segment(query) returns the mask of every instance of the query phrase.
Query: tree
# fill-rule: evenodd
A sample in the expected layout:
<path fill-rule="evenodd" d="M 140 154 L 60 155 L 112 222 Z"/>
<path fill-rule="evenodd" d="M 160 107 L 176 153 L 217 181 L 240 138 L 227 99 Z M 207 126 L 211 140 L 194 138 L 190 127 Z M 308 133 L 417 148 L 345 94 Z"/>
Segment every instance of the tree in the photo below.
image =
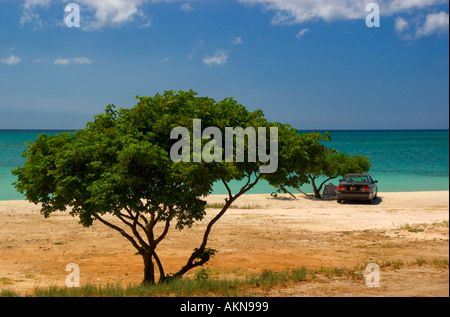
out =
<path fill-rule="evenodd" d="M 334 149 L 326 147 L 322 142 L 331 140 L 331 136 L 328 132 L 322 133 L 315 131 L 307 133 L 299 133 L 295 139 L 291 140 L 291 152 L 292 156 L 288 161 L 292 164 L 288 170 L 295 171 L 290 175 L 284 175 L 276 185 L 278 192 L 288 193 L 293 196 L 287 188 L 294 188 L 305 195 L 305 193 L 299 189 L 302 184 L 310 183 L 313 189 L 315 198 L 321 198 L 321 191 L 326 182 L 349 173 L 363 173 L 369 171 L 371 166 L 369 158 L 358 155 L 351 156 L 350 154 L 341 153 Z M 325 180 L 319 184 L 316 183 L 320 176 L 326 176 Z"/>
<path fill-rule="evenodd" d="M 278 193 L 286 193 L 295 198 L 295 197 L 289 190 L 289 188 L 293 188 L 303 192 L 299 188 L 303 185 L 310 182 L 309 173 L 320 162 L 319 157 L 328 149 L 319 142 L 323 140 L 329 140 L 330 138 L 329 133 L 321 134 L 320 132 L 298 133 L 290 134 L 283 139 L 287 140 L 287 146 L 281 148 L 279 151 L 283 153 L 284 161 L 283 160 L 284 166 L 278 174 L 270 176 L 271 184 L 276 188 Z"/>
<path fill-rule="evenodd" d="M 325 154 L 322 158 L 319 164 L 317 164 L 317 168 L 315 168 L 308 173 L 309 178 L 316 198 L 320 198 L 322 189 L 326 182 L 349 173 L 364 173 L 369 171 L 371 166 L 369 158 L 358 155 L 352 156 L 348 154 L 342 153 L 333 150 L 330 152 Z M 317 186 L 316 181 L 320 176 L 324 176 L 328 177 Z"/>
<path fill-rule="evenodd" d="M 260 110 L 251 112 L 231 98 L 218 102 L 206 97 L 197 97 L 195 91 L 181 92 L 166 91 L 163 95 L 157 94 L 152 97 L 138 97 L 139 103 L 133 108 L 116 110 L 113 105 L 107 106 L 105 112 L 99 115 L 82 130 L 53 136 L 41 135 L 30 145 L 23 155 L 27 159 L 25 164 L 12 172 L 17 176 L 16 188 L 30 201 L 41 206 L 41 213 L 46 217 L 57 211 L 68 211 L 72 216 L 78 217 L 82 225 L 88 227 L 97 221 L 117 231 L 131 243 L 143 258 L 144 268 L 143 284 L 156 284 L 156 270 L 158 270 L 160 283 L 182 276 L 190 270 L 206 263 L 217 251 L 207 247 L 208 238 L 214 225 L 237 199 L 256 185 L 260 179 L 265 178 L 271 183 L 277 183 L 291 173 L 293 152 L 281 150 L 279 156 L 279 168 L 275 173 L 267 174 L 260 173 L 261 162 L 228 162 L 220 161 L 191 163 L 195 153 L 191 153 L 191 162 L 174 162 L 169 155 L 175 141 L 170 138 L 171 130 L 177 127 L 187 127 L 193 133 L 193 119 L 201 119 L 205 127 L 218 127 L 223 133 L 226 127 L 277 127 L 279 132 L 279 146 L 289 148 L 289 144 L 295 137 L 296 131 L 287 125 L 266 122 Z M 166 236 L 172 225 L 181 230 L 204 218 L 206 202 L 202 199 L 212 192 L 212 185 L 217 181 L 222 182 L 228 191 L 224 206 L 206 226 L 201 244 L 194 250 L 184 265 L 175 273 L 167 274 L 157 253 L 157 247 Z M 241 180 L 243 185 L 237 193 L 232 193 L 228 184 L 232 180 Z M 119 221 L 111 221 L 106 215 L 113 215 Z M 234 144 L 234 156 L 237 150 Z"/>

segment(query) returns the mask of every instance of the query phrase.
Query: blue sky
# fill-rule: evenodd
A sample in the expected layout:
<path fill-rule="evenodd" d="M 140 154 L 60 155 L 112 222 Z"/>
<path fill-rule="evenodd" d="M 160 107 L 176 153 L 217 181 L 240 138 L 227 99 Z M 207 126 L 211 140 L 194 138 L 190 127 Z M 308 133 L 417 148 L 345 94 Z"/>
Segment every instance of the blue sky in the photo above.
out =
<path fill-rule="evenodd" d="M 149 96 L 169 90 L 194 90 L 202 96 L 208 96 L 218 100 L 231 96 L 251 110 L 262 109 L 269 120 L 287 123 L 301 130 L 366 129 L 449 129 L 449 2 L 441 0 L 353 0 L 199 0 L 195 1 L 159 0 L 0 0 L 0 129 L 80 129 L 108 104 L 114 104 L 118 107 L 130 107 L 136 104 L 135 95 Z M 80 28 L 66 26 L 64 8 L 71 2 L 79 5 L 80 11 Z M 378 3 L 380 10 L 380 27 L 367 28 L 366 4 L 370 2 Z"/>

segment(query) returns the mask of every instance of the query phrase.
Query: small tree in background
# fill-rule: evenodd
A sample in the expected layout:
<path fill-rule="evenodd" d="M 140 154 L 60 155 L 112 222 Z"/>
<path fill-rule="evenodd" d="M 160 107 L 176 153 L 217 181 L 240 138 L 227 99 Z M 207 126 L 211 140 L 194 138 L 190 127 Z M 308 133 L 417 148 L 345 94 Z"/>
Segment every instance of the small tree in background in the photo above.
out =
<path fill-rule="evenodd" d="M 287 193 L 294 197 L 287 188 L 294 188 L 306 195 L 300 188 L 300 186 L 307 183 L 311 184 L 313 191 L 313 195 L 317 198 L 321 198 L 321 191 L 326 182 L 349 173 L 364 173 L 369 171 L 371 166 L 369 158 L 358 155 L 352 156 L 348 154 L 341 153 L 334 149 L 329 148 L 322 144 L 323 141 L 330 141 L 331 137 L 328 132 L 322 133 L 316 131 L 314 132 L 304 133 L 298 134 L 298 137 L 291 141 L 291 159 L 288 161 L 292 164 L 289 169 L 295 171 L 290 175 L 285 175 L 276 182 L 277 192 Z M 327 178 L 319 184 L 316 183 L 318 179 L 323 176 Z"/>
<path fill-rule="evenodd" d="M 276 178 L 272 179 L 272 183 L 277 190 L 278 193 L 286 193 L 295 198 L 288 188 L 293 188 L 298 190 L 303 193 L 299 188 L 303 185 L 310 182 L 309 173 L 314 169 L 316 164 L 320 164 L 320 159 L 328 149 L 319 142 L 323 140 L 329 140 L 330 138 L 329 133 L 322 134 L 319 132 L 313 132 L 309 133 L 297 133 L 294 135 L 290 135 L 289 141 L 289 145 L 287 148 L 279 149 L 286 152 L 284 153 L 288 159 L 284 162 L 287 166 L 282 175 L 278 173 Z"/>
<path fill-rule="evenodd" d="M 370 158 L 359 155 L 352 156 L 348 154 L 340 153 L 336 151 L 331 151 L 333 152 L 325 154 L 319 164 L 308 173 L 308 178 L 309 178 L 316 198 L 320 198 L 323 186 L 329 181 L 338 177 L 351 173 L 365 173 L 369 171 L 371 166 L 369 159 Z M 316 181 L 321 176 L 328 177 L 317 186 Z"/>
<path fill-rule="evenodd" d="M 17 176 L 16 188 L 30 201 L 41 206 L 41 213 L 46 217 L 57 211 L 69 211 L 71 215 L 78 218 L 83 226 L 88 227 L 97 221 L 117 231 L 131 243 L 143 258 L 144 268 L 143 284 L 156 284 L 156 269 L 159 273 L 159 282 L 164 282 L 183 275 L 190 270 L 206 263 L 217 251 L 207 247 L 208 238 L 214 225 L 237 199 L 256 185 L 260 179 L 265 178 L 272 184 L 282 183 L 293 172 L 293 168 L 302 169 L 293 163 L 295 159 L 305 161 L 304 152 L 297 146 L 298 134 L 290 126 L 266 122 L 261 111 L 251 112 L 231 98 L 218 102 L 206 97 L 196 97 L 195 91 L 181 92 L 166 91 L 162 96 L 158 94 L 153 97 L 138 97 L 139 102 L 134 108 L 117 110 L 112 106 L 108 106 L 104 114 L 100 114 L 82 130 L 53 136 L 41 135 L 28 148 L 23 156 L 27 159 L 25 164 L 12 172 Z M 175 141 L 170 138 L 171 130 L 179 126 L 189 128 L 192 136 L 192 119 L 200 119 L 205 127 L 217 127 L 224 133 L 225 127 L 277 127 L 279 134 L 279 167 L 274 174 L 260 174 L 260 162 L 214 162 L 207 163 L 203 160 L 196 163 L 171 161 L 170 152 Z M 229 193 L 224 206 L 209 222 L 203 234 L 202 242 L 194 250 L 183 266 L 176 273 L 168 274 L 164 271 L 163 261 L 157 255 L 157 247 L 166 236 L 172 225 L 181 230 L 204 218 L 206 202 L 202 199 L 211 193 L 214 182 L 222 182 Z M 242 181 L 242 186 L 237 193 L 232 193 L 228 183 L 233 180 Z M 300 177 L 290 179 L 290 184 L 297 186 L 306 180 L 303 172 Z M 115 216 L 116 221 L 111 221 L 107 216 Z M 233 142 L 233 153 L 236 153 L 236 146 Z"/>

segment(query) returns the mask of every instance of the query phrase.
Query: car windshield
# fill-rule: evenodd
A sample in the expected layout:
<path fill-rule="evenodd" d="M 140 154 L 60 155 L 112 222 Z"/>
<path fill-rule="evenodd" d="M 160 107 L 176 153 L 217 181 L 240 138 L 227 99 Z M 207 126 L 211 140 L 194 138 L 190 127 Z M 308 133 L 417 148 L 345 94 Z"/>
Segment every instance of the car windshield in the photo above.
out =
<path fill-rule="evenodd" d="M 343 182 L 350 183 L 359 183 L 364 184 L 368 183 L 368 178 L 365 176 L 347 176 L 343 178 Z"/>

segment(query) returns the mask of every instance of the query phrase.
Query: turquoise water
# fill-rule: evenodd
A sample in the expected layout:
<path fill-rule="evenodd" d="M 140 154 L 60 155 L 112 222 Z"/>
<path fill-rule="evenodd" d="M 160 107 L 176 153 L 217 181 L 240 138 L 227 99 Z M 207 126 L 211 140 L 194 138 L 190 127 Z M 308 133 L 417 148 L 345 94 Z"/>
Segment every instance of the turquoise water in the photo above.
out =
<path fill-rule="evenodd" d="M 374 179 L 379 181 L 379 188 L 380 192 L 411 191 L 422 191 L 449 190 L 449 130 L 412 130 L 390 131 L 329 131 L 333 140 L 324 144 L 345 153 L 352 154 L 358 154 L 370 157 L 372 165 L 370 173 Z M 26 147 L 26 143 L 34 141 L 39 134 L 56 134 L 64 131 L 33 131 L 11 130 L 0 130 L 0 200 L 21 200 L 25 198 L 17 192 L 11 184 L 15 181 L 15 177 L 11 175 L 10 171 L 18 166 L 24 164 L 24 159 L 20 157 Z M 263 181 L 248 193 L 272 193 L 275 189 Z M 214 194 L 227 194 L 226 190 L 222 184 L 218 183 L 214 188 Z M 231 187 L 234 192 L 238 192 L 240 182 L 232 182 Z M 307 192 L 311 192 L 311 188 L 308 184 L 301 188 Z M 337 180 L 333 180 L 332 183 L 337 184 Z"/>
<path fill-rule="evenodd" d="M 39 134 L 45 134 L 54 135 L 65 131 L 32 130 L 0 130 L 0 200 L 23 200 L 24 198 L 21 194 L 16 191 L 12 184 L 16 179 L 11 173 L 11 169 L 15 169 L 19 166 L 24 164 L 25 159 L 20 156 L 27 147 L 27 143 L 32 142 L 36 139 Z"/>
<path fill-rule="evenodd" d="M 329 131 L 332 139 L 329 143 L 324 141 L 324 145 L 352 155 L 359 154 L 370 158 L 372 166 L 369 173 L 374 179 L 379 181 L 378 185 L 380 192 L 386 192 L 437 191 L 449 190 L 449 130 L 405 130 L 395 131 L 391 130 L 383 131 Z M 249 193 L 259 194 L 275 192 L 273 187 L 263 181 Z M 214 187 L 214 193 L 227 194 L 226 189 L 221 183 Z M 232 186 L 234 194 L 240 187 L 239 182 L 233 182 Z M 306 192 L 312 193 L 312 186 L 304 185 L 301 189 Z M 329 182 L 337 185 L 339 180 L 335 179 Z M 321 178 L 320 182 L 327 178 Z M 295 189 L 292 193 L 298 193 Z"/>

